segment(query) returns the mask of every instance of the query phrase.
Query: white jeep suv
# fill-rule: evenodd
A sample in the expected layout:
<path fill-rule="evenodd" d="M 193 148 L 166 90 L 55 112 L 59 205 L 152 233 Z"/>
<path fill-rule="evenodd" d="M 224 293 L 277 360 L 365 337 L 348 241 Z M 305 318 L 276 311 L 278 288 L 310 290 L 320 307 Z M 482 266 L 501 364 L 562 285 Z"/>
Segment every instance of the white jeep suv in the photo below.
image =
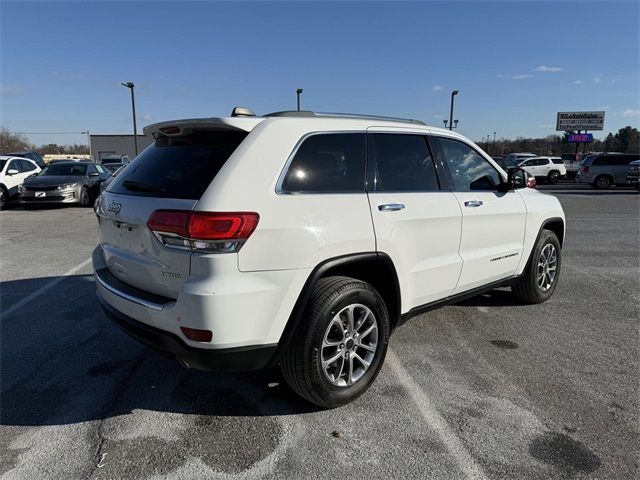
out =
<path fill-rule="evenodd" d="M 169 352 L 189 367 L 219 371 L 250 370 L 280 364 L 291 388 L 312 403 L 329 408 L 342 405 L 361 395 L 376 378 L 385 357 L 390 333 L 409 318 L 428 309 L 502 286 L 510 286 L 516 296 L 528 303 L 544 302 L 554 293 L 559 277 L 566 218 L 557 199 L 526 187 L 524 171 L 514 170 L 508 176 L 492 159 L 464 136 L 411 120 L 304 112 L 279 112 L 259 117 L 237 108 L 231 117 L 182 120 L 153 124 L 144 131 L 156 139 L 105 190 L 96 205 L 101 237 L 93 256 L 97 293 L 107 315 L 129 334 L 147 345 Z"/>
<path fill-rule="evenodd" d="M 526 171 L 538 179 L 543 179 L 551 184 L 555 184 L 562 178 L 566 177 L 567 171 L 563 161 L 560 157 L 536 157 L 532 158 L 529 158 L 519 164 L 519 167 Z"/>

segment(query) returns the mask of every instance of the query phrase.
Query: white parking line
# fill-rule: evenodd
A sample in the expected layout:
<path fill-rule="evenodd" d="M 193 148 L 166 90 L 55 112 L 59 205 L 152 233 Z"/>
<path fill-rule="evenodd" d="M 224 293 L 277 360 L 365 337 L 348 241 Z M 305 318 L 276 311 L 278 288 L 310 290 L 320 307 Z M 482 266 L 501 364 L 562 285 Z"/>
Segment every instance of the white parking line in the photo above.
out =
<path fill-rule="evenodd" d="M 425 421 L 438 436 L 451 455 L 466 478 L 471 479 L 487 479 L 480 466 L 474 460 L 465 447 L 462 442 L 451 428 L 445 419 L 432 404 L 427 396 L 409 374 L 393 351 L 389 348 L 386 359 L 386 362 L 394 372 L 402 385 L 409 394 L 419 411 Z"/>
<path fill-rule="evenodd" d="M 24 306 L 56 285 L 65 279 L 65 277 L 72 275 L 86 266 L 91 262 L 91 257 L 66 272 L 50 281 L 37 290 L 33 292 L 2 312 L 2 317 L 5 318 Z"/>

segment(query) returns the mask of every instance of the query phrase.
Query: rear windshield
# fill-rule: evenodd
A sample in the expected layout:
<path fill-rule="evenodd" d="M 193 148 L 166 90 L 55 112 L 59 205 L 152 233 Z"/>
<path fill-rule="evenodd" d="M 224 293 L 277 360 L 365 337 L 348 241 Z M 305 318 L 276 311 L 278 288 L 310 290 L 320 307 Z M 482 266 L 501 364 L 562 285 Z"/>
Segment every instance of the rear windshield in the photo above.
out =
<path fill-rule="evenodd" d="M 248 134 L 247 132 L 209 131 L 201 131 L 182 136 L 161 136 L 150 146 L 146 149 L 113 181 L 108 190 L 114 193 L 139 196 L 187 199 L 199 199 L 226 161 Z"/>

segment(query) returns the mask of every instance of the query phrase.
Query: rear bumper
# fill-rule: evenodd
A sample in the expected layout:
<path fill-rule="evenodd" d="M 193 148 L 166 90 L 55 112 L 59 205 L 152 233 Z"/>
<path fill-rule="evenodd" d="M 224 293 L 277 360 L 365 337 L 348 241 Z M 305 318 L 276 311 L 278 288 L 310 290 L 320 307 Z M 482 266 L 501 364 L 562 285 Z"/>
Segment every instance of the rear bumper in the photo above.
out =
<path fill-rule="evenodd" d="M 200 349 L 188 346 L 178 337 L 168 332 L 156 328 L 133 319 L 118 311 L 106 303 L 103 299 L 98 296 L 102 307 L 106 315 L 119 327 L 130 336 L 142 343 L 157 350 L 172 354 L 189 367 L 201 370 L 220 372 L 249 371 L 268 367 L 277 349 L 277 344 L 250 346 L 222 349 Z"/>

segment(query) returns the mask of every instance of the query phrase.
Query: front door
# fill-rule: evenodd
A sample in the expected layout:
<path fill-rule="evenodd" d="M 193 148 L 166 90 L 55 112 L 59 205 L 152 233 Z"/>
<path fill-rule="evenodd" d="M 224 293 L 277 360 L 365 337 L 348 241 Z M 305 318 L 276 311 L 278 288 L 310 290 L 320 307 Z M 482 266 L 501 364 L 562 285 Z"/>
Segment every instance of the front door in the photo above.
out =
<path fill-rule="evenodd" d="M 430 137 L 430 142 L 439 159 L 447 166 L 453 191 L 462 212 L 462 233 L 459 253 L 463 261 L 462 273 L 453 294 L 461 293 L 514 275 L 523 254 L 526 212 L 524 201 L 518 192 L 514 190 L 503 192 L 498 191 L 498 186 L 501 182 L 501 176 L 493 165 L 469 144 L 458 139 L 439 137 Z"/>
<path fill-rule="evenodd" d="M 462 261 L 458 252 L 461 232 L 461 211 L 455 194 L 445 189 L 441 189 L 435 165 L 424 132 L 408 133 L 393 132 L 391 128 L 381 130 L 371 128 L 368 132 L 368 174 L 367 178 L 369 201 L 375 231 L 377 251 L 390 255 L 397 270 L 402 294 L 402 313 L 406 312 L 412 308 L 445 298 L 453 292 L 462 268 Z"/>

